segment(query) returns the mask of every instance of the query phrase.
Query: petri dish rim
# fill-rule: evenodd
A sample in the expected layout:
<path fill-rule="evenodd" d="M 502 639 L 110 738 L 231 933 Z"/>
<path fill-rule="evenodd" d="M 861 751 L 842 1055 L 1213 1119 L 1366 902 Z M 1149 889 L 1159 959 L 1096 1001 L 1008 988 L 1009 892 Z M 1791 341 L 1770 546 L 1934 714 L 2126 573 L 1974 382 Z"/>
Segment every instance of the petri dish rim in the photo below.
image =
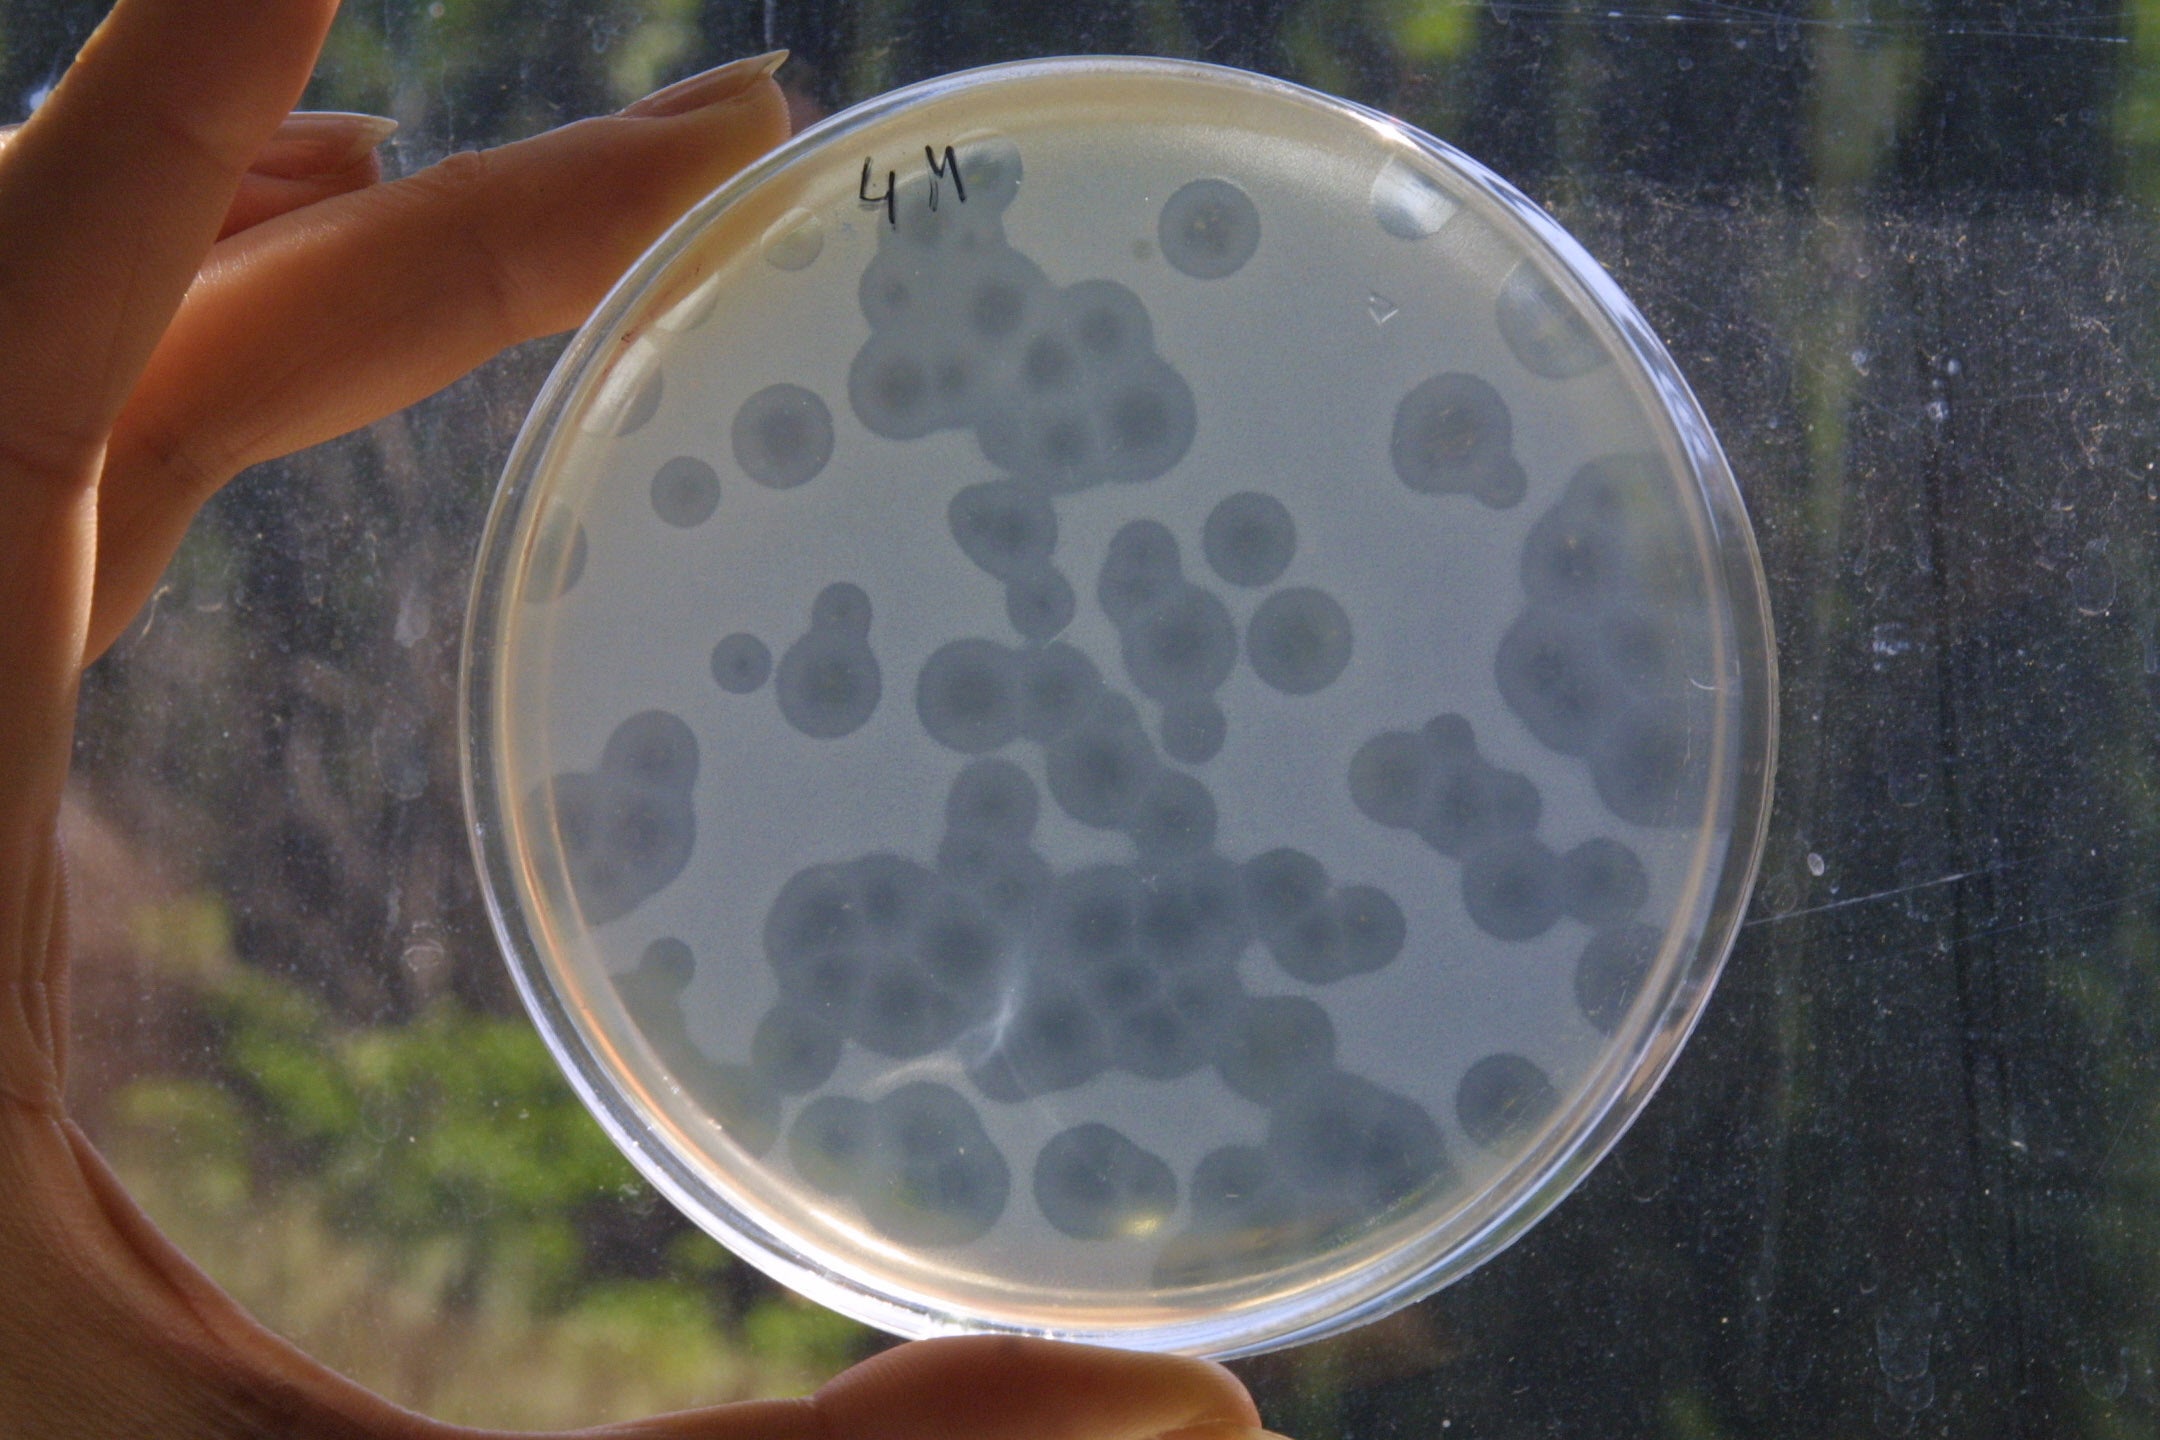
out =
<path fill-rule="evenodd" d="M 1379 112 L 1286 82 L 1192 61 L 1071 56 L 1000 64 L 941 77 L 880 96 L 809 128 L 698 203 L 625 274 L 559 359 L 515 441 L 482 536 L 462 643 L 459 717 L 462 782 L 476 864 L 490 918 L 521 996 L 574 1090 L 636 1167 L 677 1206 L 773 1278 L 849 1316 L 908 1337 L 989 1329 L 1227 1358 L 1321 1338 L 1378 1317 L 1435 1291 L 1497 1255 L 1569 1193 L 1624 1132 L 1662 1081 L 1696 1023 L 1728 955 L 1759 864 L 1776 760 L 1776 658 L 1765 583 L 1742 498 L 1710 427 L 1680 372 L 1639 312 L 1582 247 L 1528 197 L 1468 156 Z M 733 1201 L 593 1023 L 533 919 L 542 885 L 510 837 L 515 805 L 501 773 L 507 625 L 539 531 L 532 509 L 565 426 L 573 428 L 611 372 L 604 360 L 635 333 L 632 317 L 661 310 L 653 291 L 714 218 L 786 168 L 933 99 L 1082 77 L 1217 88 L 1302 108 L 1365 127 L 1386 145 L 1423 155 L 1455 184 L 1502 213 L 1547 280 L 1561 287 L 1618 360 L 1692 502 L 1682 507 L 1709 592 L 1716 670 L 1736 680 L 1717 691 L 1714 736 L 1730 752 L 1712 761 L 1697 834 L 1686 926 L 1669 919 L 1666 941 L 1625 1021 L 1537 1141 L 1498 1169 L 1474 1200 L 1346 1271 L 1309 1261 L 1293 1297 L 1144 1325 L 1048 1325 L 955 1311 L 928 1295 L 871 1286 Z"/>

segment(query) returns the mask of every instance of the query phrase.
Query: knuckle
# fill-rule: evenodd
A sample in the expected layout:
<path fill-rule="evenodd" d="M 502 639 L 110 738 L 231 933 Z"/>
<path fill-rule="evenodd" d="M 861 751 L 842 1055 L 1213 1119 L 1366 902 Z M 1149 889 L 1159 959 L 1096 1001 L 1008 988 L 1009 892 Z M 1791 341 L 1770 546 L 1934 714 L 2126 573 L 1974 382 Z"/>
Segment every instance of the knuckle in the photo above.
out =
<path fill-rule="evenodd" d="M 0 477 L 18 483 L 31 483 L 58 489 L 79 486 L 94 481 L 97 471 L 94 459 L 103 437 L 87 424 L 43 423 L 27 415 L 11 416 L 5 430 L 0 432 Z"/>
<path fill-rule="evenodd" d="M 506 178 L 493 153 L 485 150 L 457 151 L 404 182 L 443 227 L 443 241 L 466 262 L 457 267 L 504 344 L 528 337 L 533 321 L 528 282 L 517 260 L 517 237 L 506 228 L 502 217 L 514 210 L 500 193 Z"/>
<path fill-rule="evenodd" d="M 443 199 L 472 199 L 482 192 L 494 167 L 487 151 L 472 149 L 452 152 L 410 178 L 407 184 Z"/>
<path fill-rule="evenodd" d="M 235 470 L 224 457 L 208 452 L 207 427 L 184 430 L 161 428 L 139 431 L 127 437 L 129 444 L 116 451 L 108 466 L 123 466 L 148 480 L 148 492 L 190 504 L 198 504 L 221 488 Z"/>

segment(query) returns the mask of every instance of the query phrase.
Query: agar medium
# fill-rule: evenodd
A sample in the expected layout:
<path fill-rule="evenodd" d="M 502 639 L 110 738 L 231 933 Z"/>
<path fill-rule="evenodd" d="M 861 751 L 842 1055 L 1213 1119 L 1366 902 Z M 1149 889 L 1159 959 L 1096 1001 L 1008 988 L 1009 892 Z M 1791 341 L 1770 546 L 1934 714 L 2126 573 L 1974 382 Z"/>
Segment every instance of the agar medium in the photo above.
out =
<path fill-rule="evenodd" d="M 647 1177 L 736 1252 L 817 1300 L 903 1335 L 986 1328 L 1220 1357 L 1324 1335 L 1410 1302 L 1494 1254 L 1564 1195 L 1642 1107 L 1696 1018 L 1733 938 L 1760 847 L 1773 745 L 1773 667 L 1762 578 L 1735 484 L 1683 379 L 1615 285 L 1543 213 L 1471 160 L 1384 117 L 1273 80 L 1182 62 L 1088 59 L 999 66 L 913 87 L 823 123 L 710 197 L 639 263 L 568 350 L 519 439 L 487 530 L 468 624 L 463 719 L 472 830 L 498 932 L 536 1020 L 586 1102 Z"/>

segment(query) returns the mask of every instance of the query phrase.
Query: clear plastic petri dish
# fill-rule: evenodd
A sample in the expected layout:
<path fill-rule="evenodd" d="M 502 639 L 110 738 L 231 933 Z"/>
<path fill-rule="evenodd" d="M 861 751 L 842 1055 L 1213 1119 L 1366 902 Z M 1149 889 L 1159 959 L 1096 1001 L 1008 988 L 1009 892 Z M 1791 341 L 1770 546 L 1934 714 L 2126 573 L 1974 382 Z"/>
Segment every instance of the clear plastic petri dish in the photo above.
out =
<path fill-rule="evenodd" d="M 516 445 L 484 539 L 467 628 L 462 716 L 471 824 L 495 923 L 525 999 L 573 1083 L 628 1156 L 683 1210 L 750 1262 L 835 1309 L 907 1336 L 983 1328 L 1227 1357 L 1328 1334 L 1415 1300 L 1498 1252 L 1573 1187 L 1646 1102 L 1700 1012 L 1734 936 L 1761 845 L 1774 743 L 1774 670 L 1764 586 L 1738 491 L 1684 379 L 1614 283 L 1545 214 L 1472 160 L 1381 115 L 1283 83 L 1191 63 L 1083 58 L 992 67 L 902 90 L 817 126 L 706 200 L 638 263 L 564 355 Z"/>

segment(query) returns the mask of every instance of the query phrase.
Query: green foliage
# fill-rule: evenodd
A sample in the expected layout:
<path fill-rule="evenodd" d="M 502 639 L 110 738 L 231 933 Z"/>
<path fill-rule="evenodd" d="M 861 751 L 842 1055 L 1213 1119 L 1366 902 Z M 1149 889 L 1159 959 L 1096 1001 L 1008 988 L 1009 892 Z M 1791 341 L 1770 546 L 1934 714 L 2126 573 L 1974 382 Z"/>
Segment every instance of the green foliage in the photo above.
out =
<path fill-rule="evenodd" d="M 696 0 L 640 0 L 632 27 L 612 48 L 606 70 L 613 96 L 624 104 L 674 78 L 683 60 L 693 52 L 698 41 L 697 24 L 700 7 Z"/>
<path fill-rule="evenodd" d="M 802 1365 L 819 1372 L 836 1371 L 861 1355 L 866 1337 L 860 1325 L 793 1295 L 782 1293 L 761 1300 L 748 1311 L 742 1331 L 753 1353 L 792 1356 Z"/>
<path fill-rule="evenodd" d="M 463 136 L 498 140 L 536 131 L 568 117 L 611 110 L 677 76 L 698 49 L 699 0 L 602 0 L 534 5 L 523 0 L 391 0 L 381 5 L 345 7 L 326 44 L 308 104 L 372 110 L 398 117 L 419 146 L 465 143 Z"/>
<path fill-rule="evenodd" d="M 1715 1409 L 1698 1390 L 1691 1387 L 1674 1389 L 1664 1399 L 1663 1434 L 1671 1440 L 1722 1440 L 1727 1433 L 1718 1422 Z"/>
<path fill-rule="evenodd" d="M 175 1078 L 138 1081 L 121 1097 L 120 1119 L 133 1130 L 158 1134 L 171 1154 L 187 1158 L 184 1174 L 188 1202 L 201 1209 L 226 1212 L 244 1203 L 251 1189 L 245 1119 L 233 1097 L 224 1088 L 208 1082 Z"/>
<path fill-rule="evenodd" d="M 2160 0 L 2126 0 L 2121 12 L 2127 24 L 2130 53 L 2122 71 L 2115 108 L 2114 131 L 2122 153 L 2129 193 L 2149 205 L 2160 202 Z"/>
<path fill-rule="evenodd" d="M 588 1277 L 568 1217 L 637 1187 L 636 1176 L 569 1092 L 530 1026 L 442 1005 L 406 1026 L 370 1029 L 339 1028 L 303 993 L 259 973 L 235 968 L 218 988 L 212 1005 L 224 1035 L 230 1085 L 246 1100 L 255 1152 L 266 1173 L 304 1174 L 321 1190 L 328 1214 L 348 1232 L 405 1246 L 454 1240 L 468 1283 L 493 1268 L 514 1267 L 554 1303 L 566 1303 Z"/>
<path fill-rule="evenodd" d="M 865 1332 L 851 1322 L 744 1281 L 731 1256 L 662 1206 L 571 1094 L 547 1049 L 528 1024 L 442 1003 L 405 1025 L 360 1027 L 338 1023 L 323 1004 L 291 984 L 223 958 L 228 931 L 221 906 L 198 897 L 146 909 L 136 925 L 146 947 L 191 977 L 218 1043 L 215 1077 L 139 1080 L 122 1095 L 118 1116 L 134 1134 L 156 1136 L 181 1201 L 196 1213 L 229 1214 L 302 1202 L 342 1240 L 369 1251 L 372 1267 L 435 1287 L 435 1304 L 454 1310 L 509 1291 L 591 1339 L 634 1349 L 637 1336 L 714 1335 L 746 1349 L 757 1363 L 790 1375 L 825 1375 L 862 1350 Z M 628 1227 L 639 1241 L 610 1248 L 594 1239 Z"/>
<path fill-rule="evenodd" d="M 1373 15 L 1390 33 L 1401 56 L 1415 62 L 1452 61 L 1461 58 L 1474 39 L 1477 7 L 1463 0 L 1372 0 Z"/>

